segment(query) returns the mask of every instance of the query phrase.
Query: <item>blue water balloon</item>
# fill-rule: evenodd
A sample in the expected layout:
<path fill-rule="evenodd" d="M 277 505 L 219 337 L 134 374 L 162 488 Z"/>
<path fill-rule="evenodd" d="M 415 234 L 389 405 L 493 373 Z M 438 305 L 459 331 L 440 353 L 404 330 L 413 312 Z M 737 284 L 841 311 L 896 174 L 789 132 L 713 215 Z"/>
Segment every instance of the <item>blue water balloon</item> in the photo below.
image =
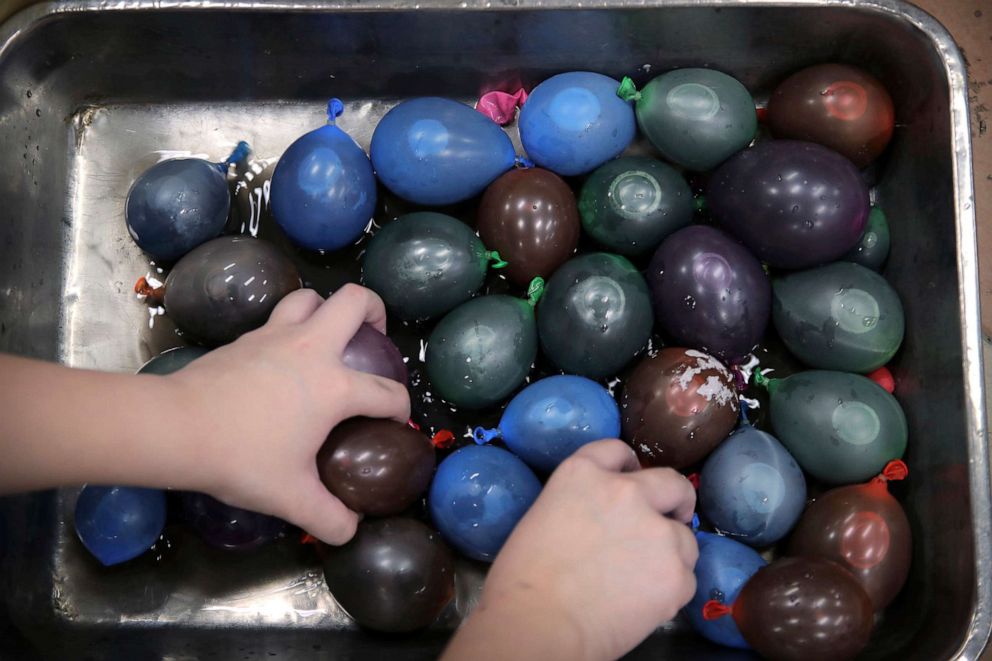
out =
<path fill-rule="evenodd" d="M 328 124 L 303 135 L 289 146 L 278 162 L 271 179 L 270 198 L 272 212 L 277 222 L 293 242 L 306 249 L 317 251 L 332 251 L 354 243 L 368 225 L 373 215 L 377 199 L 375 177 L 368 157 L 349 135 L 333 124 L 343 111 L 343 103 L 337 99 L 331 99 L 328 105 Z"/>
<path fill-rule="evenodd" d="M 492 561 L 516 525 L 539 495 L 541 485 L 534 473 L 518 458 L 506 450 L 488 446 L 467 446 L 450 455 L 439 465 L 430 489 L 428 499 L 429 510 L 436 526 L 446 540 L 467 556 L 481 561 Z"/>
<path fill-rule="evenodd" d="M 699 503 L 700 511 L 718 531 L 754 547 L 766 546 L 780 540 L 793 528 L 802 512 L 806 501 L 806 483 L 801 469 L 793 457 L 775 437 L 744 424 L 713 452 L 706 461 L 700 474 Z"/>
<path fill-rule="evenodd" d="M 74 519 L 76 532 L 83 545 L 105 566 L 115 565 L 132 559 L 142 554 L 154 544 L 161 534 L 166 521 L 166 498 L 163 490 L 118 486 L 96 486 L 88 485 L 83 487 L 76 502 Z"/>
<path fill-rule="evenodd" d="M 583 444 L 606 438 L 619 438 L 621 424 L 619 407 L 608 391 L 596 382 L 584 377 L 568 375 L 555 375 L 540 380 L 528 386 L 515 396 L 505 408 L 497 429 L 476 428 L 474 434 L 477 443 L 485 443 L 501 437 L 509 449 L 536 470 L 549 473 Z"/>
<path fill-rule="evenodd" d="M 223 163 L 211 163 L 201 158 L 180 158 L 165 160 L 149 168 L 134 181 L 129 191 L 125 206 L 125 220 L 129 233 L 138 246 L 154 259 L 172 261 L 181 257 L 197 246 L 221 234 L 226 224 L 230 208 L 230 197 L 226 176 L 230 164 L 242 161 L 251 150 L 243 140 Z"/>
<path fill-rule="evenodd" d="M 570 72 L 553 76 L 534 88 L 521 110 L 519 117 L 519 127 L 522 144 L 528 155 L 536 164 L 562 175 L 577 175 L 587 173 L 621 154 L 634 138 L 636 127 L 635 114 L 631 103 L 616 96 L 620 82 L 604 75 L 588 72 Z"/>
<path fill-rule="evenodd" d="M 513 146 L 509 138 L 497 124 L 470 107 L 452 100 L 436 97 L 423 97 L 405 101 L 394 107 L 381 119 L 373 134 L 370 150 L 371 160 L 380 181 L 395 194 L 414 203 L 425 205 L 446 205 L 459 202 L 479 194 L 494 180 L 513 166 L 516 158 Z"/>
<path fill-rule="evenodd" d="M 758 570 L 768 564 L 753 548 L 727 537 L 697 530 L 696 537 L 699 549 L 699 554 L 694 571 L 697 582 L 696 592 L 683 612 L 696 631 L 708 639 L 721 645 L 742 649 L 750 649 L 732 617 L 725 617 L 714 620 L 704 620 L 702 610 L 708 600 L 715 600 L 728 606 L 732 604 L 743 586 Z"/>

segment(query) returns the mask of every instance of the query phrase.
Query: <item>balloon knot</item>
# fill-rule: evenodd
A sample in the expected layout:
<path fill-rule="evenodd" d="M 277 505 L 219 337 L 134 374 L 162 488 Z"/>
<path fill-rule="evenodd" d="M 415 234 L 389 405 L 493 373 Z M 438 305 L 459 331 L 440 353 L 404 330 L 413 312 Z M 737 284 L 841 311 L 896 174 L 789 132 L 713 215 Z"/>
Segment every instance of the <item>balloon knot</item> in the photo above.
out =
<path fill-rule="evenodd" d="M 733 375 L 735 387 L 740 393 L 747 389 L 747 382 L 744 373 L 738 364 L 734 364 L 729 366 L 732 375 Z"/>
<path fill-rule="evenodd" d="M 769 378 L 759 369 L 755 369 L 753 373 L 752 379 L 755 385 L 766 389 L 770 389 L 771 385 L 774 380 Z"/>
<path fill-rule="evenodd" d="M 895 387 L 895 382 L 890 370 L 887 367 L 883 366 L 867 375 L 867 377 L 876 383 L 889 393 L 894 393 Z"/>
<path fill-rule="evenodd" d="M 908 478 L 908 467 L 902 460 L 896 459 L 887 463 L 880 475 L 876 476 L 872 481 L 874 483 L 886 483 L 892 481 L 900 481 Z"/>
<path fill-rule="evenodd" d="M 436 448 L 441 449 L 445 449 L 451 447 L 456 440 L 454 435 L 451 431 L 442 429 L 435 433 L 431 440 L 432 445 Z"/>
<path fill-rule="evenodd" d="M 743 398 L 739 398 L 740 416 L 740 423 L 743 425 L 750 425 L 750 420 L 749 422 L 748 415 L 749 407 L 747 403 Z"/>
<path fill-rule="evenodd" d="M 300 544 L 305 545 L 316 545 L 319 541 L 309 533 L 303 532 L 300 538 Z"/>
<path fill-rule="evenodd" d="M 709 600 L 703 605 L 702 612 L 704 620 L 708 621 L 712 621 L 731 614 L 732 610 L 730 607 L 715 600 Z"/>
<path fill-rule="evenodd" d="M 487 251 L 486 256 L 489 261 L 494 262 L 489 266 L 494 269 L 500 269 L 505 267 L 509 264 L 502 259 L 498 251 L 492 250 L 494 251 Z"/>
<path fill-rule="evenodd" d="M 707 210 L 708 206 L 706 198 L 704 195 L 699 195 L 694 198 L 693 202 L 695 211 L 699 212 L 703 212 Z"/>
<path fill-rule="evenodd" d="M 700 520 L 698 514 L 694 513 L 692 519 L 690 523 L 690 527 L 693 532 L 698 531 L 700 526 Z"/>
<path fill-rule="evenodd" d="M 517 168 L 522 169 L 530 169 L 535 167 L 535 163 L 527 157 L 520 156 L 516 156 L 514 163 Z"/>
<path fill-rule="evenodd" d="M 150 305 L 160 305 L 164 299 L 165 291 L 165 286 L 154 287 L 150 284 L 145 276 L 141 276 L 137 281 L 134 287 L 134 292 L 139 295 L 146 297 L 146 302 Z"/>
<path fill-rule="evenodd" d="M 545 289 L 545 280 L 539 276 L 533 279 L 528 286 L 527 295 L 527 302 L 531 307 L 535 307 L 543 294 Z"/>
<path fill-rule="evenodd" d="M 686 478 L 696 491 L 700 488 L 700 472 L 694 472 L 687 475 Z M 698 517 L 694 517 L 694 522 L 695 520 L 698 528 Z"/>
<path fill-rule="evenodd" d="M 339 98 L 331 98 L 328 103 L 327 110 L 328 123 L 333 125 L 335 121 L 344 111 L 344 104 Z"/>
<path fill-rule="evenodd" d="M 526 91 L 522 88 L 513 94 L 501 91 L 491 91 L 482 95 L 476 105 L 476 110 L 501 126 L 505 126 L 513 121 L 516 109 L 522 106 L 528 96 Z"/>
<path fill-rule="evenodd" d="M 761 262 L 761 267 L 764 272 L 766 275 L 770 275 L 770 266 L 765 262 Z"/>
<path fill-rule="evenodd" d="M 473 440 L 479 445 L 484 445 L 500 437 L 501 433 L 498 428 L 488 429 L 478 426 L 473 431 Z"/>
<path fill-rule="evenodd" d="M 246 158 L 251 151 L 249 144 L 244 140 L 238 142 L 236 146 L 229 156 L 222 164 L 223 168 L 225 171 L 230 165 L 239 163 Z"/>
<path fill-rule="evenodd" d="M 625 76 L 622 80 L 616 92 L 617 96 L 626 101 L 639 101 L 642 95 L 637 90 L 633 80 L 629 77 Z"/>
<path fill-rule="evenodd" d="M 767 120 L 768 112 L 767 107 L 761 106 L 756 107 L 756 115 L 758 123 L 765 123 Z"/>
<path fill-rule="evenodd" d="M 408 419 L 407 424 L 407 425 L 417 431 L 421 431 L 421 429 L 420 425 L 413 421 L 413 419 Z"/>

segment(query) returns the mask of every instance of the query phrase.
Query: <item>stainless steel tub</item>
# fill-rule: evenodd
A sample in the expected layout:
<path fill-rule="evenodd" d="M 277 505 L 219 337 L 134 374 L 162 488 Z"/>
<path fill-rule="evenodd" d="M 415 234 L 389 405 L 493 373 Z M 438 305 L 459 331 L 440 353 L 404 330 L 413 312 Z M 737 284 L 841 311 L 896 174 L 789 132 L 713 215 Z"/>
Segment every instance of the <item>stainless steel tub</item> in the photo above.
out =
<path fill-rule="evenodd" d="M 397 98 L 430 93 L 469 99 L 488 88 L 530 84 L 563 70 L 589 69 L 640 80 L 674 66 L 703 64 L 730 72 L 762 96 L 785 74 L 807 64 L 835 59 L 864 65 L 885 80 L 896 101 L 898 128 L 874 193 L 892 221 L 893 249 L 886 272 L 906 304 L 907 337 L 894 369 L 911 427 L 909 461 L 913 471 L 904 495 L 916 538 L 911 582 L 885 616 L 866 656 L 904 659 L 977 658 L 990 628 L 990 503 L 979 328 L 971 159 L 963 60 L 946 31 L 921 11 L 894 0 L 597 2 L 575 8 L 557 0 L 447 3 L 436 1 L 307 2 L 123 0 L 118 2 L 73 1 L 34 5 L 0 27 L 0 350 L 102 369 L 132 371 L 153 353 L 177 343 L 165 320 L 149 331 L 147 314 L 128 289 L 149 266 L 123 230 L 121 205 L 132 177 L 167 151 L 204 153 L 218 161 L 238 139 L 247 139 L 261 157 L 276 157 L 295 136 L 321 123 L 323 103 L 332 94 L 351 103 L 343 123 L 366 147 L 375 121 Z M 71 535 L 72 490 L 5 499 L 2 512 L 0 642 L 3 658 L 325 658 L 432 656 L 473 600 L 481 569 L 465 564 L 457 601 L 434 630 L 410 638 L 377 637 L 355 630 L 328 594 L 312 556 L 290 539 L 249 557 L 218 554 L 185 537 L 161 544 L 162 562 L 150 558 L 124 569 L 102 570 Z M 651 637 L 635 654 L 660 658 L 738 658 L 705 644 L 673 625 Z"/>

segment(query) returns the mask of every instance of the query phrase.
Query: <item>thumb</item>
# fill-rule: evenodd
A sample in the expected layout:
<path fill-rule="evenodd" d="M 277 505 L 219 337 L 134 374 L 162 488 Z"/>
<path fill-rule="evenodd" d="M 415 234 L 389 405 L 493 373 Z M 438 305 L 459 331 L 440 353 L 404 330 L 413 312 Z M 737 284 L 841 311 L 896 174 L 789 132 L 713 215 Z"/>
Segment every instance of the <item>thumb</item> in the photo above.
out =
<path fill-rule="evenodd" d="M 294 501 L 303 505 L 297 510 L 284 517 L 311 535 L 330 545 L 338 546 L 347 543 L 355 534 L 360 516 L 346 507 L 337 497 L 332 494 L 320 480 L 316 472 L 299 486 L 300 494 Z"/>

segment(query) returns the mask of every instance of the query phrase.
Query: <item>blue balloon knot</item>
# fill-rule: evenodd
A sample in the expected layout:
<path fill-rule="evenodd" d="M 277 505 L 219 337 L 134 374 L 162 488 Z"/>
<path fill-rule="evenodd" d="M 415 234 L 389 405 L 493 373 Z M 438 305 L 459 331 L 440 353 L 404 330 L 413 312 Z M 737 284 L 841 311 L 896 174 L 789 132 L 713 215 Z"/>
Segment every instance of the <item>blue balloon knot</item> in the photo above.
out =
<path fill-rule="evenodd" d="M 328 122 L 333 124 L 336 118 L 342 114 L 344 110 L 344 104 L 339 98 L 333 98 L 328 101 L 327 110 Z"/>
<path fill-rule="evenodd" d="M 478 445 L 484 445 L 496 439 L 501 437 L 501 433 L 498 428 L 492 429 L 486 429 L 480 426 L 475 428 L 473 431 L 473 438 Z"/>
<path fill-rule="evenodd" d="M 690 526 L 693 532 L 698 532 L 700 525 L 700 520 L 698 514 L 694 513 L 691 521 Z"/>
<path fill-rule="evenodd" d="M 526 157 L 520 156 L 516 156 L 514 162 L 517 167 L 524 169 L 530 169 L 536 167 L 533 161 Z"/>

